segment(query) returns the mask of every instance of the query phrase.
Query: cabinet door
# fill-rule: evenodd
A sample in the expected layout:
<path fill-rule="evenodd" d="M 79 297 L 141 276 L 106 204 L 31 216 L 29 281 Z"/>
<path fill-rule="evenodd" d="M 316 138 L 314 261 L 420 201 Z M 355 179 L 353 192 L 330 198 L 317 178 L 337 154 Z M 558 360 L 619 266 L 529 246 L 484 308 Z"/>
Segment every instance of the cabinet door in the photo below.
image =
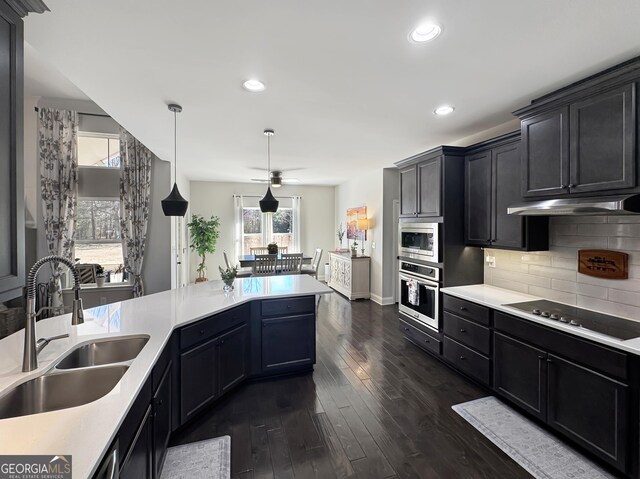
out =
<path fill-rule="evenodd" d="M 547 412 L 547 353 L 543 351 L 499 333 L 494 333 L 494 390 L 540 419 L 546 420 Z"/>
<path fill-rule="evenodd" d="M 264 372 L 278 372 L 307 365 L 315 364 L 315 317 L 312 313 L 307 315 L 293 316 L 284 318 L 262 319 L 262 368 Z"/>
<path fill-rule="evenodd" d="M 400 179 L 400 217 L 412 217 L 417 215 L 417 170 L 415 165 L 414 165 L 408 167 L 401 169 L 399 173 Z"/>
<path fill-rule="evenodd" d="M 151 410 L 151 406 L 149 406 L 132 444 L 128 454 L 123 463 L 120 469 L 120 479 L 152 479 L 153 475 L 152 456 L 152 446 L 153 438 Z"/>
<path fill-rule="evenodd" d="M 171 418 L 172 412 L 172 395 L 173 383 L 172 372 L 173 362 L 170 361 L 155 392 L 152 403 L 153 407 L 153 462 L 156 479 L 160 477 L 160 473 L 163 465 L 172 428 L 172 422 Z"/>
<path fill-rule="evenodd" d="M 436 217 L 441 216 L 441 189 L 442 167 L 442 157 L 437 157 L 419 164 L 417 168 L 418 200 L 418 204 L 417 215 L 421 217 Z"/>
<path fill-rule="evenodd" d="M 571 139 L 571 171 L 570 192 L 575 193 L 631 188 L 636 186 L 636 124 L 635 85 L 634 83 L 599 94 L 570 105 Z"/>
<path fill-rule="evenodd" d="M 548 359 L 549 390 L 548 401 L 548 424 L 622 471 L 626 471 L 626 463 L 628 443 L 628 426 L 630 416 L 628 406 L 628 387 L 591 370 L 549 354 Z"/>
<path fill-rule="evenodd" d="M 0 302 L 21 296 L 24 283 L 25 256 L 24 245 L 24 220 L 23 139 L 23 23 L 19 16 L 3 1 L 0 5 L 0 169 L 0 243 Z"/>
<path fill-rule="evenodd" d="M 567 106 L 553 111 L 537 115 L 522 121 L 521 126 L 523 152 L 522 153 L 523 195 L 529 197 L 557 196 L 568 193 L 569 175 L 569 116 Z"/>
<path fill-rule="evenodd" d="M 218 358 L 219 370 L 219 393 L 223 394 L 230 390 L 245 379 L 248 373 L 248 339 L 247 335 L 248 329 L 246 323 L 226 333 L 219 338 L 219 354 Z"/>
<path fill-rule="evenodd" d="M 524 246 L 523 226 L 525 219 L 521 216 L 507 214 L 507 208 L 512 205 L 521 201 L 522 197 L 520 186 L 521 177 L 520 173 L 521 169 L 519 141 L 493 149 L 492 176 L 492 247 L 520 248 Z"/>
<path fill-rule="evenodd" d="M 466 205 L 465 209 L 466 223 L 465 232 L 467 245 L 485 246 L 490 244 L 492 236 L 491 228 L 492 174 L 492 159 L 491 150 L 483 152 L 465 158 L 465 197 Z"/>
<path fill-rule="evenodd" d="M 181 382 L 180 386 L 181 396 L 181 423 L 187 422 L 199 409 L 213 400 L 217 397 L 217 337 L 201 345 L 181 354 L 180 359 Z"/>

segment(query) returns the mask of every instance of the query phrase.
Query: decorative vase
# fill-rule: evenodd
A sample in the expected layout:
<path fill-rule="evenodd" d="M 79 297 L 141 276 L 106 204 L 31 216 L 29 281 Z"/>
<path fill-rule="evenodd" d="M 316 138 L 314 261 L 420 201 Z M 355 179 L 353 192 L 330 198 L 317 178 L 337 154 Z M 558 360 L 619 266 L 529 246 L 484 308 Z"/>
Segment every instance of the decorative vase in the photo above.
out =
<path fill-rule="evenodd" d="M 105 277 L 102 275 L 96 277 L 96 283 L 97 287 L 104 287 L 105 281 Z"/>
<path fill-rule="evenodd" d="M 353 257 L 357 257 L 357 248 L 351 248 L 351 256 Z"/>
<path fill-rule="evenodd" d="M 197 279 L 196 277 L 195 283 L 206 282 L 209 280 L 205 277 L 198 277 Z"/>
<path fill-rule="evenodd" d="M 270 244 L 268 245 L 267 246 L 268 254 L 277 254 L 278 252 L 278 248 L 277 244 Z"/>
<path fill-rule="evenodd" d="M 233 285 L 235 278 L 236 277 L 232 278 L 223 279 L 224 284 L 223 289 L 224 292 L 228 292 L 233 290 L 234 289 L 234 285 Z"/>

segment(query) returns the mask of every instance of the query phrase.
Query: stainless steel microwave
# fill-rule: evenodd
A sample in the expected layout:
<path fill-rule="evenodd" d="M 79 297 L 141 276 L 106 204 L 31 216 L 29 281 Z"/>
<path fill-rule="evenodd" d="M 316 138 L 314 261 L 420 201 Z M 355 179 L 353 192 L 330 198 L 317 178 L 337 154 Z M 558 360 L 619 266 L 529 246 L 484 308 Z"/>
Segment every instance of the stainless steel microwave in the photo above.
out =
<path fill-rule="evenodd" d="M 439 235 L 440 223 L 399 223 L 399 255 L 410 258 L 437 263 L 440 263 L 440 250 L 439 246 L 440 240 Z"/>

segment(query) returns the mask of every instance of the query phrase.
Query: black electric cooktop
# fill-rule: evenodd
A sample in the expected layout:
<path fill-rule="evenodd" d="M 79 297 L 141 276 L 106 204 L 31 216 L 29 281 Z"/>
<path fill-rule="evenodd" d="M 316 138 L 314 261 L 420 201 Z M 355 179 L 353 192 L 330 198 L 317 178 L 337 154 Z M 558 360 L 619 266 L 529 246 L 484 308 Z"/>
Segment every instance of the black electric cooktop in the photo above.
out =
<path fill-rule="evenodd" d="M 536 315 L 551 321 L 557 321 L 578 328 L 582 328 L 622 340 L 626 340 L 640 337 L 640 322 L 630 320 L 583 309 L 577 307 L 546 300 L 538 300 L 534 301 L 506 304 L 505 305 L 528 313 Z"/>

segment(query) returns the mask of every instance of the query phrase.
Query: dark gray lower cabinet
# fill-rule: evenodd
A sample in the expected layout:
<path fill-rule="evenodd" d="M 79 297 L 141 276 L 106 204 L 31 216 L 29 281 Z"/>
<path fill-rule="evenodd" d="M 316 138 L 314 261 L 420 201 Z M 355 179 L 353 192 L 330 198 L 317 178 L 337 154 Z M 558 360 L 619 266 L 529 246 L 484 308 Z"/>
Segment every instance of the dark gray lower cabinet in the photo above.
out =
<path fill-rule="evenodd" d="M 170 361 L 161 379 L 152 401 L 153 421 L 153 464 L 156 478 L 159 478 L 166 454 L 166 452 L 172 429 L 173 385 L 172 376 L 173 361 Z"/>
<path fill-rule="evenodd" d="M 181 423 L 186 422 L 203 407 L 215 399 L 218 391 L 217 382 L 217 348 L 218 338 L 214 338 L 185 352 L 180 355 L 181 400 Z"/>
<path fill-rule="evenodd" d="M 627 470 L 628 426 L 630 414 L 628 402 L 629 398 L 628 386 L 618 382 L 589 369 L 553 355 L 549 354 L 547 361 L 549 378 L 548 397 L 548 424 L 624 472 Z"/>
<path fill-rule="evenodd" d="M 221 336 L 219 342 L 219 390 L 221 395 L 230 390 L 244 380 L 247 376 L 249 370 L 247 348 L 248 348 L 247 333 L 248 329 L 246 324 L 243 324 L 238 327 Z"/>
<path fill-rule="evenodd" d="M 153 479 L 153 474 L 152 454 L 153 446 L 153 432 L 152 409 L 150 405 L 147 410 L 130 447 L 129 451 L 120 468 L 120 479 Z"/>
<path fill-rule="evenodd" d="M 547 353 L 544 351 L 499 333 L 494 332 L 494 388 L 501 394 L 540 419 L 546 420 L 547 412 Z"/>
<path fill-rule="evenodd" d="M 263 372 L 271 372 L 312 365 L 315 361 L 315 316 L 311 314 L 276 318 L 262 319 L 262 366 Z"/>

